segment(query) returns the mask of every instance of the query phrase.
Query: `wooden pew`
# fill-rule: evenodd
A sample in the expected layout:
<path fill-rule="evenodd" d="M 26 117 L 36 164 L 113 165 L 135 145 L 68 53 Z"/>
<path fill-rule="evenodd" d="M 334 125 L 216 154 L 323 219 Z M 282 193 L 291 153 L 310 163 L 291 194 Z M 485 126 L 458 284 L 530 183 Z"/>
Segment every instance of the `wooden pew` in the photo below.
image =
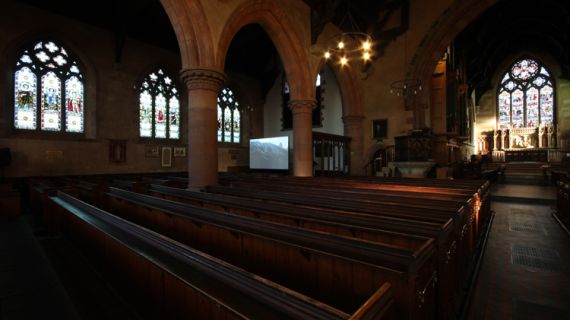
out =
<path fill-rule="evenodd" d="M 468 211 L 467 218 L 475 225 L 468 230 L 471 247 L 475 247 L 489 218 L 490 210 L 489 192 L 485 190 L 481 196 L 475 191 L 482 188 L 477 188 L 477 184 L 468 191 L 461 191 L 463 195 L 455 194 L 445 194 L 417 192 L 416 187 L 405 187 L 408 189 L 394 190 L 377 189 L 375 184 L 353 183 L 351 179 L 328 178 L 311 179 L 291 177 L 292 178 L 277 178 L 269 179 L 255 178 L 249 181 L 245 177 L 236 181 L 226 179 L 226 184 L 240 188 L 283 191 L 315 195 L 323 194 L 327 197 L 336 197 L 353 201 L 358 199 L 389 204 L 395 201 L 399 207 L 422 207 L 454 210 L 454 206 L 464 205 Z"/>
<path fill-rule="evenodd" d="M 324 302 L 348 313 L 352 313 L 377 290 L 379 283 L 390 282 L 394 291 L 398 319 L 434 319 L 434 311 L 436 278 L 433 239 L 418 242 L 412 247 L 401 247 L 333 235 L 249 218 L 200 208 L 122 190 L 111 188 L 108 194 L 111 211 L 180 241 L 209 253 L 269 279 Z"/>
<path fill-rule="evenodd" d="M 51 198 L 58 207 L 57 214 L 62 216 L 62 230 L 84 248 L 103 268 L 130 303 L 136 306 L 140 316 L 147 318 L 184 318 L 191 314 L 193 318 L 212 319 L 393 319 L 391 291 L 389 283 L 384 283 L 352 316 L 346 313 L 314 300 L 222 261 L 98 209 L 59 191 L 57 195 Z"/>
<path fill-rule="evenodd" d="M 394 240 L 381 235 L 392 232 L 417 235 L 434 238 L 438 257 L 438 319 L 448 319 L 452 317 L 454 302 L 461 288 L 458 284 L 459 280 L 456 276 L 458 259 L 455 257 L 457 249 L 457 242 L 453 235 L 451 221 L 443 225 L 412 220 L 403 220 L 398 218 L 352 213 L 335 210 L 326 210 L 318 208 L 301 207 L 285 203 L 268 203 L 254 199 L 192 191 L 156 185 L 150 185 L 149 194 L 167 199 L 204 207 L 209 209 L 223 211 L 290 225 L 362 239 L 374 241 L 381 241 L 389 243 Z"/>
<path fill-rule="evenodd" d="M 453 292 L 459 293 L 469 274 L 475 248 L 476 238 L 474 228 L 474 215 L 468 215 L 468 211 L 464 207 L 455 214 L 451 212 L 443 212 L 433 209 L 402 209 L 402 206 L 396 205 L 389 208 L 385 205 L 355 201 L 344 199 L 340 200 L 328 197 L 307 197 L 303 194 L 282 193 L 269 191 L 255 190 L 248 190 L 219 186 L 206 187 L 207 192 L 238 196 L 251 199 L 258 199 L 273 203 L 290 203 L 313 208 L 325 208 L 329 210 L 338 210 L 384 216 L 426 222 L 437 223 L 441 225 L 452 224 L 454 242 L 447 251 L 458 254 L 455 262 L 452 282 Z"/>

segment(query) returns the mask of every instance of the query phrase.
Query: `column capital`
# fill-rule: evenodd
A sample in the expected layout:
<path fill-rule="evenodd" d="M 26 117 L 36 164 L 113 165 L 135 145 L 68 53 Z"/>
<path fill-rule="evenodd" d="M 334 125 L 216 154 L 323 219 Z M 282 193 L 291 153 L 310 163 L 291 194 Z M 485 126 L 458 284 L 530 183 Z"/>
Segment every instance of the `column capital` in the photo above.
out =
<path fill-rule="evenodd" d="M 223 85 L 226 77 L 225 74 L 213 69 L 197 69 L 185 69 L 181 70 L 180 75 L 181 78 L 186 85 L 189 90 L 203 89 L 212 91 L 219 92 Z"/>
<path fill-rule="evenodd" d="M 365 118 L 364 116 L 356 115 L 346 115 L 348 116 L 343 116 L 342 119 L 345 126 L 352 126 L 361 125 L 363 121 Z"/>
<path fill-rule="evenodd" d="M 290 100 L 288 104 L 288 106 L 292 111 L 294 113 L 311 113 L 314 108 L 316 108 L 317 102 L 316 104 L 316 100 Z"/>

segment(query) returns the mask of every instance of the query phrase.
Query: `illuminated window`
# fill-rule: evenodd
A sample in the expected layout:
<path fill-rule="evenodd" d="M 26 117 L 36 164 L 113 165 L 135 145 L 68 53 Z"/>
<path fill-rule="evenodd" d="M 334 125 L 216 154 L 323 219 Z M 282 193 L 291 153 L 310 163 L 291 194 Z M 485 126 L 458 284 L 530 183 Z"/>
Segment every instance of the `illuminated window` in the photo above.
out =
<path fill-rule="evenodd" d="M 179 94 L 172 78 L 166 76 L 162 68 L 156 71 L 151 73 L 145 77 L 139 89 L 139 135 L 144 138 L 173 139 L 179 139 L 180 135 L 180 109 Z"/>
<path fill-rule="evenodd" d="M 53 41 L 40 41 L 26 49 L 21 53 L 17 62 L 14 77 L 14 127 L 18 129 L 76 133 L 84 133 L 84 78 L 76 59 L 64 48 Z"/>
<path fill-rule="evenodd" d="M 218 142 L 231 143 L 240 144 L 241 114 L 241 109 L 232 90 L 226 87 L 220 93 L 218 97 L 217 112 L 217 126 L 218 130 L 217 132 Z"/>
<path fill-rule="evenodd" d="M 312 127 L 322 127 L 322 115 L 324 86 L 323 71 L 317 75 L 315 83 L 316 89 L 315 95 L 317 104 L 315 108 L 312 113 Z M 292 129 L 293 125 L 293 117 L 292 112 L 288 105 L 290 100 L 290 96 L 289 85 L 286 79 L 284 77 L 283 81 L 282 92 L 282 130 L 288 130 Z"/>
<path fill-rule="evenodd" d="M 526 59 L 517 60 L 503 76 L 499 87 L 498 96 L 498 123 L 499 129 L 534 127 L 551 125 L 554 120 L 554 93 L 552 81 L 550 74 L 540 63 L 532 59 Z"/>

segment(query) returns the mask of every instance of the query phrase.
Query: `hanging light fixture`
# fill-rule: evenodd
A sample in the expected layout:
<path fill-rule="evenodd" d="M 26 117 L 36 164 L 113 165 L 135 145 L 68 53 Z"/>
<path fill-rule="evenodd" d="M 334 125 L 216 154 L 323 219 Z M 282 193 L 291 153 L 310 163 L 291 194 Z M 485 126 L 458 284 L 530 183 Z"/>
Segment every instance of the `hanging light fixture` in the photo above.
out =
<path fill-rule="evenodd" d="M 324 51 L 323 56 L 326 60 L 336 61 L 342 68 L 352 63 L 358 62 L 365 63 L 371 61 L 373 54 L 372 48 L 374 44 L 372 36 L 366 33 L 361 31 L 353 16 L 352 15 L 350 7 L 350 0 L 346 0 L 346 14 L 338 25 L 339 29 L 346 30 L 332 37 L 328 41 L 328 48 Z"/>
<path fill-rule="evenodd" d="M 401 96 L 405 98 L 416 95 L 422 91 L 422 84 L 420 79 L 414 78 L 405 78 L 403 79 L 397 80 L 391 83 L 390 88 L 390 93 L 397 96 Z M 404 36 L 404 67 L 407 62 L 407 32 Z"/>

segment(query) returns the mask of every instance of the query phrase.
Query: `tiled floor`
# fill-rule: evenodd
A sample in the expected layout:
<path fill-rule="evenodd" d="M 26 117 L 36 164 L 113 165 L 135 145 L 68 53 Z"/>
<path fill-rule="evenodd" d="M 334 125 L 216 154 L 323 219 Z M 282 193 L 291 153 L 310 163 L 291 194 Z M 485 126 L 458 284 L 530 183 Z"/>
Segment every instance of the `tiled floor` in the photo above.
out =
<path fill-rule="evenodd" d="M 490 319 L 539 319 L 543 320 L 556 319 L 570 319 L 570 238 L 552 217 L 553 205 L 536 203 L 551 203 L 555 197 L 554 187 L 526 185 L 505 185 L 494 186 L 492 208 L 496 213 L 489 236 L 479 275 L 474 290 L 468 315 L 469 320 Z"/>

